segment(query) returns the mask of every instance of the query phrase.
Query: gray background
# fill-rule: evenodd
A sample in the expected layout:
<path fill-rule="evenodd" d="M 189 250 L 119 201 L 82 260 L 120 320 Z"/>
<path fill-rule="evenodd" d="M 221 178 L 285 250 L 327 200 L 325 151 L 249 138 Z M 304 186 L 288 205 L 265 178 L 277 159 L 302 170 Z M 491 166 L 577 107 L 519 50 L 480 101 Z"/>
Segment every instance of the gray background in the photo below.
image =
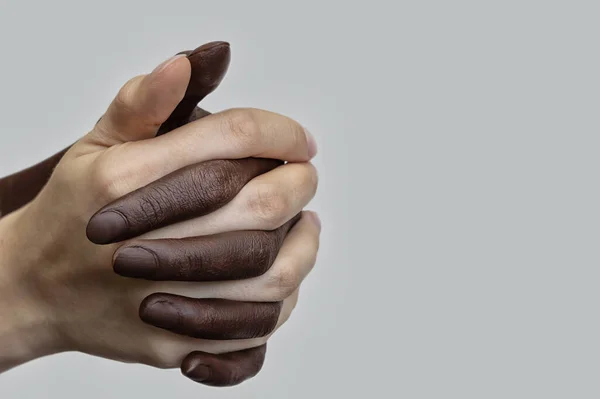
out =
<path fill-rule="evenodd" d="M 600 70 L 598 8 L 597 1 L 235 1 L 5 1 L 0 1 L 1 72 L 0 77 L 0 175 L 19 170 L 67 146 L 90 128 L 122 83 L 135 74 L 147 72 L 170 54 L 214 39 L 231 41 L 234 61 L 223 86 L 204 103 L 211 111 L 238 106 L 261 107 L 293 116 L 311 129 L 319 140 L 320 193 L 310 207 L 320 212 L 324 225 L 322 249 L 317 267 L 304 285 L 298 308 L 289 323 L 272 339 L 266 367 L 258 378 L 234 389 L 218 390 L 197 386 L 173 372 L 116 363 L 72 353 L 39 360 L 0 376 L 0 398 L 15 398 L 433 398 L 600 398 L 600 348 L 598 248 L 599 200 L 598 178 Z"/>

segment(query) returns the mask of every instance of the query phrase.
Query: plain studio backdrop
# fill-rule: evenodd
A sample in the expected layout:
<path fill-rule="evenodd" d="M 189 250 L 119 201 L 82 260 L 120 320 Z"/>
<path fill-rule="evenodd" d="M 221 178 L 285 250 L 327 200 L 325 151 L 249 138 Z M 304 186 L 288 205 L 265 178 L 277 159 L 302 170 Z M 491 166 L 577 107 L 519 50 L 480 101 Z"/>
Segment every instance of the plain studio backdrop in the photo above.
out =
<path fill-rule="evenodd" d="M 45 1 L 1 0 L 0 5 L 1 72 L 0 77 L 0 174 L 5 175 L 28 166 L 67 146 L 89 130 L 121 86 L 129 77 L 148 72 L 170 55 L 215 39 L 231 41 L 233 56 L 231 69 L 222 86 L 203 103 L 211 111 L 240 106 L 264 108 L 294 117 L 315 133 L 321 148 L 315 162 L 320 172 L 320 190 L 310 208 L 319 211 L 323 221 L 322 247 L 316 268 L 302 287 L 299 305 L 289 322 L 271 339 L 266 365 L 259 377 L 232 389 L 205 388 L 181 377 L 178 370 L 165 371 L 139 365 L 127 365 L 73 353 L 38 360 L 0 375 L 0 398 L 294 398 L 600 398 L 600 280 L 598 244 L 600 197 L 599 117 L 600 73 L 598 5 L 596 1 L 268 1 Z"/>

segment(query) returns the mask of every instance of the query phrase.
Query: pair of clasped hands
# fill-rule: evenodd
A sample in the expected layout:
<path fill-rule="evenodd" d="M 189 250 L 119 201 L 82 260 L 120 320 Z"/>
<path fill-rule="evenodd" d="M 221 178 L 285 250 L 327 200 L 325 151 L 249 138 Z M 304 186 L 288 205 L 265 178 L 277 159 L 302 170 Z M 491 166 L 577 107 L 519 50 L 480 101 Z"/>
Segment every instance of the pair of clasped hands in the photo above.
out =
<path fill-rule="evenodd" d="M 181 367 L 183 374 L 195 381 L 212 386 L 233 386 L 257 374 L 263 365 L 268 338 L 287 320 L 296 304 L 300 284 L 315 264 L 321 227 L 317 214 L 302 210 L 316 194 L 317 173 L 310 161 L 317 152 L 315 140 L 301 124 L 287 117 L 259 109 L 231 109 L 212 115 L 196 105 L 219 85 L 229 65 L 230 49 L 226 42 L 213 42 L 166 60 L 150 74 L 134 78 L 124 85 L 94 129 L 70 148 L 32 168 L 0 180 L 0 244 L 0 318 L 8 319 L 19 337 L 10 341 L 10 356 L 0 361 L 0 371 L 42 356 L 67 351 L 77 351 L 120 361 L 141 363 L 161 368 Z"/>

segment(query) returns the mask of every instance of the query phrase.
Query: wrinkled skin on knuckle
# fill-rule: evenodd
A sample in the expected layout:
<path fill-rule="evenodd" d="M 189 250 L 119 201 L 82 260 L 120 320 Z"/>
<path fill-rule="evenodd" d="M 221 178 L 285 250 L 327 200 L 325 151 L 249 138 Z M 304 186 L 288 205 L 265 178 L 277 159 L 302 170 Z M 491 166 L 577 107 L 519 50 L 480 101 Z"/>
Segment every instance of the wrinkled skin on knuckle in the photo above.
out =
<path fill-rule="evenodd" d="M 186 246 L 183 251 L 171 258 L 173 262 L 173 268 L 177 268 L 177 264 L 182 264 L 187 269 L 181 271 L 179 280 L 190 279 L 196 279 L 200 281 L 221 281 L 250 278 L 262 275 L 269 269 L 277 255 L 280 245 L 276 233 L 252 232 L 234 232 L 230 234 L 218 235 L 214 237 L 207 237 L 195 245 Z"/>
<path fill-rule="evenodd" d="M 149 188 L 146 195 L 139 198 L 137 205 L 138 212 L 132 212 L 127 215 L 130 222 L 135 225 L 144 223 L 148 223 L 152 226 L 158 226 L 167 216 L 167 209 L 168 205 L 174 196 L 170 191 L 170 187 L 164 187 L 159 186 Z"/>
<path fill-rule="evenodd" d="M 119 90 L 117 94 L 114 99 L 114 102 L 117 107 L 126 111 L 133 111 L 133 100 L 135 97 L 135 87 L 140 79 L 140 75 L 132 78 L 123 85 Z"/>
<path fill-rule="evenodd" d="M 300 200 L 305 201 L 314 198 L 318 185 L 318 175 L 315 167 L 310 163 L 301 163 L 293 165 L 294 169 L 288 170 L 290 176 L 289 179 L 294 182 L 293 189 L 288 194 L 290 204 L 296 204 L 301 202 Z"/>
<path fill-rule="evenodd" d="M 247 253 L 249 256 L 248 263 L 254 265 L 255 272 L 251 277 L 256 277 L 262 275 L 267 272 L 274 262 L 282 242 L 282 236 L 279 232 L 273 231 L 257 231 L 252 233 L 247 244 Z"/>
<path fill-rule="evenodd" d="M 276 302 L 274 303 L 255 303 L 251 305 L 250 312 L 251 315 L 250 320 L 255 320 L 258 322 L 250 323 L 246 320 L 242 321 L 247 324 L 248 331 L 247 332 L 247 338 L 256 338 L 267 337 L 275 330 L 282 307 L 282 302 Z"/>
<path fill-rule="evenodd" d="M 271 184 L 259 184 L 248 200 L 247 206 L 250 213 L 265 225 L 266 229 L 275 229 L 282 225 L 285 221 L 285 217 L 290 207 L 290 202 L 288 197 L 279 191 L 277 187 Z"/>
<path fill-rule="evenodd" d="M 250 109 L 232 109 L 223 113 L 223 134 L 227 137 L 232 139 L 235 144 L 240 148 L 251 150 L 257 147 L 260 141 L 260 127 L 255 114 L 257 111 Z"/>
<path fill-rule="evenodd" d="M 294 293 L 300 284 L 300 278 L 297 271 L 292 266 L 285 266 L 281 267 L 267 275 L 266 287 L 265 292 L 270 293 L 270 298 L 281 301 L 287 298 Z"/>
<path fill-rule="evenodd" d="M 167 266 L 169 269 L 177 271 L 176 272 L 175 280 L 189 281 L 191 276 L 195 273 L 196 270 L 207 270 L 205 259 L 210 259 L 203 250 L 198 251 L 188 247 L 180 250 L 171 257 L 170 258 L 172 263 Z"/>
<path fill-rule="evenodd" d="M 112 201 L 124 195 L 123 182 L 124 178 L 115 166 L 110 166 L 103 164 L 97 167 L 93 170 L 91 179 L 94 185 L 96 194 L 105 201 Z"/>
<path fill-rule="evenodd" d="M 252 274 L 247 276 L 247 278 L 262 276 L 270 270 L 274 263 L 279 253 L 279 251 L 287 234 L 299 219 L 301 215 L 296 216 L 275 230 L 267 231 L 254 231 L 250 233 L 248 242 L 241 242 L 238 251 L 248 254 L 249 258 L 245 263 L 254 265 Z"/>
<path fill-rule="evenodd" d="M 238 192 L 241 189 L 239 181 L 240 164 L 236 161 L 217 160 L 208 162 L 201 168 L 196 168 L 190 169 L 189 177 L 187 187 L 190 195 L 200 206 L 211 210 L 220 207 L 231 200 Z"/>
<path fill-rule="evenodd" d="M 121 161 L 123 153 L 127 151 L 128 142 L 107 149 L 89 165 L 90 175 L 89 180 L 92 184 L 94 189 L 94 195 L 97 201 L 104 204 L 112 202 L 130 193 L 135 188 L 135 182 L 146 173 L 144 168 L 137 164 L 125 164 Z"/>
<path fill-rule="evenodd" d="M 125 115 L 130 119 L 132 118 L 137 119 L 139 111 L 136 107 L 135 99 L 140 82 L 145 78 L 142 74 L 131 79 L 123 86 L 121 88 L 113 100 L 113 106 L 110 111 L 118 113 L 117 117 L 121 117 Z"/>

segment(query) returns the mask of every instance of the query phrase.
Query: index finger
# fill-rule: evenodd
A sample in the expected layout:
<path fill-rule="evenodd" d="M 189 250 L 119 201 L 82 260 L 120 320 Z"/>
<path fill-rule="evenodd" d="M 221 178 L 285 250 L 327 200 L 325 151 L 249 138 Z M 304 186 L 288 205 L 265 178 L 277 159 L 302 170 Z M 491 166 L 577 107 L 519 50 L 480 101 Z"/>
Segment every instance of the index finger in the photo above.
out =
<path fill-rule="evenodd" d="M 279 114 L 263 110 L 247 108 L 239 108 L 225 111 L 211 115 L 183 126 L 165 135 L 150 139 L 131 143 L 127 151 L 127 157 L 134 159 L 145 159 L 155 174 L 145 178 L 150 182 L 189 165 L 216 159 L 238 159 L 250 157 L 275 159 L 292 162 L 306 162 L 313 158 L 317 151 L 316 143 L 311 133 L 295 120 Z"/>

